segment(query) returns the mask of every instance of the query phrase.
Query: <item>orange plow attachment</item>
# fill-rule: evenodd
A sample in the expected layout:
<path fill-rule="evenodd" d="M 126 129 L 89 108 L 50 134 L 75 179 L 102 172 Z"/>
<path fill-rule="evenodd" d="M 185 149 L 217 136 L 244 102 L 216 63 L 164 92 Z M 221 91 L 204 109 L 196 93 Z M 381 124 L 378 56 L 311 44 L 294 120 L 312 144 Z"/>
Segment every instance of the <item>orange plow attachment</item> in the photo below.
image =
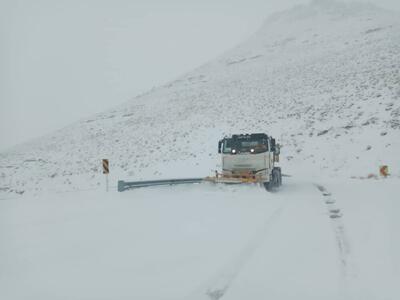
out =
<path fill-rule="evenodd" d="M 266 181 L 266 180 L 265 176 L 259 175 L 252 173 L 246 172 L 231 174 L 227 175 L 227 174 L 218 173 L 216 170 L 215 175 L 216 176 L 209 176 L 203 179 L 206 181 L 217 183 L 230 183 L 234 184 L 247 183 L 261 183 Z"/>

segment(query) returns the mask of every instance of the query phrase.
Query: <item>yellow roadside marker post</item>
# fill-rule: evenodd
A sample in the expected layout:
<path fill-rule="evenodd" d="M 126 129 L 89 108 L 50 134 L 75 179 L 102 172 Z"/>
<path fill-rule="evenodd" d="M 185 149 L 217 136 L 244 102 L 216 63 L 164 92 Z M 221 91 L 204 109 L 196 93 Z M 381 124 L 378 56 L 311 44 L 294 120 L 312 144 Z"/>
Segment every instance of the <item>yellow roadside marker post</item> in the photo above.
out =
<path fill-rule="evenodd" d="M 380 175 L 386 178 L 389 174 L 388 170 L 388 166 L 386 165 L 382 165 L 384 166 L 380 166 L 379 171 L 380 171 Z"/>
<path fill-rule="evenodd" d="M 105 174 L 106 180 L 106 192 L 108 192 L 109 187 L 108 189 L 109 184 L 108 182 L 109 166 L 109 161 L 108 159 L 104 159 L 102 160 L 103 170 L 103 174 Z"/>

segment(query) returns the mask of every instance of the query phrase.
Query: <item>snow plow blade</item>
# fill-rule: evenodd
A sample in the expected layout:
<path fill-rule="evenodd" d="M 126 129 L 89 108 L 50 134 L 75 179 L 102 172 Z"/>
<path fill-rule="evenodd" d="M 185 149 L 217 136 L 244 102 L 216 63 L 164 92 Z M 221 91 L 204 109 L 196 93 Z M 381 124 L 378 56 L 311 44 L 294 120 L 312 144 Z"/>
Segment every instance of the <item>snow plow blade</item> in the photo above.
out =
<path fill-rule="evenodd" d="M 158 180 L 144 181 L 140 181 L 128 182 L 120 180 L 118 182 L 118 192 L 122 192 L 126 190 L 131 189 L 145 187 L 157 186 L 164 185 L 169 185 L 190 184 L 200 183 L 205 180 L 203 179 L 205 178 L 185 178 L 181 179 L 170 179 Z"/>
<path fill-rule="evenodd" d="M 249 184 L 262 183 L 262 180 L 258 178 L 246 177 L 229 177 L 225 176 L 223 177 L 207 177 L 203 180 L 205 181 L 218 184 L 218 183 L 225 184 Z"/>
<path fill-rule="evenodd" d="M 216 171 L 214 176 L 209 176 L 204 179 L 204 181 L 206 181 L 214 183 L 237 184 L 256 183 L 262 183 L 266 181 L 266 177 L 260 174 L 255 174 L 251 172 L 242 172 L 234 174 L 226 175 L 222 173 L 220 173 Z"/>

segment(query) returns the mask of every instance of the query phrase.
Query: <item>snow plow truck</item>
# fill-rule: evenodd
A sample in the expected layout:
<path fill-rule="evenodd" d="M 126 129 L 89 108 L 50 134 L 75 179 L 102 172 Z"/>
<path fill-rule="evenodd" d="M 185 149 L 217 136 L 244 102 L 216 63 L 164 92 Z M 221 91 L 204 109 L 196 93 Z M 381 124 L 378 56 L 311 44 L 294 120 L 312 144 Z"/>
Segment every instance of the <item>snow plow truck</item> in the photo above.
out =
<path fill-rule="evenodd" d="M 236 134 L 226 137 L 219 141 L 218 146 L 218 151 L 221 155 L 222 161 L 222 173 L 216 172 L 215 181 L 225 183 L 262 183 L 267 190 L 271 190 L 279 187 L 282 183 L 282 177 L 281 168 L 275 165 L 279 161 L 280 145 L 276 143 L 276 140 L 264 133 L 257 133 L 253 134 Z"/>

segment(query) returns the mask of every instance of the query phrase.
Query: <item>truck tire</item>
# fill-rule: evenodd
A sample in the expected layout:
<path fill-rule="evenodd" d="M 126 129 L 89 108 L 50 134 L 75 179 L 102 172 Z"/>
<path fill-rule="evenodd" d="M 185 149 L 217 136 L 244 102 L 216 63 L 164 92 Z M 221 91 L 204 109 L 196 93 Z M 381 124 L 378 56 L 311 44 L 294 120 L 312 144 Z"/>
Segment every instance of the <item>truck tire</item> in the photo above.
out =
<path fill-rule="evenodd" d="M 282 168 L 278 167 L 273 168 L 276 170 L 278 179 L 278 186 L 281 186 L 282 184 L 282 174 L 281 169 Z"/>
<path fill-rule="evenodd" d="M 277 189 L 281 184 L 282 181 L 281 176 L 281 169 L 278 167 L 274 167 L 272 171 L 272 181 L 273 187 Z"/>
<path fill-rule="evenodd" d="M 269 182 L 264 182 L 264 186 L 267 191 L 273 191 L 279 188 L 282 184 L 282 176 L 280 167 L 274 167 L 272 171 L 271 177 Z"/>

